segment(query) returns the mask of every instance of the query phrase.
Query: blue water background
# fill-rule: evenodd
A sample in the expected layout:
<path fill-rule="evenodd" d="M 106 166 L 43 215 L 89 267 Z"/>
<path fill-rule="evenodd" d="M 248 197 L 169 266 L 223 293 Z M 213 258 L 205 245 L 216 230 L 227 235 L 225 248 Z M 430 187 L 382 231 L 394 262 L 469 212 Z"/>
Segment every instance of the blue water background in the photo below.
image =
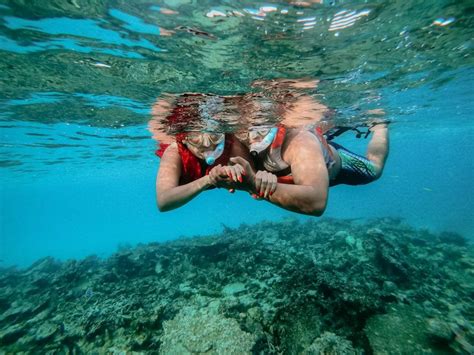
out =
<path fill-rule="evenodd" d="M 2 110 L 0 114 L 3 161 L 7 162 L 0 170 L 0 266 L 16 265 L 25 266 L 41 257 L 50 256 L 62 259 L 83 257 L 90 254 L 109 255 L 120 245 L 165 241 L 183 236 L 202 235 L 221 232 L 223 225 L 237 228 L 238 224 L 287 218 L 309 218 L 277 208 L 263 201 L 254 201 L 247 194 L 238 192 L 232 195 L 222 189 L 205 192 L 185 206 L 172 212 L 159 213 L 155 204 L 155 177 L 159 161 L 154 155 L 155 142 L 150 138 L 146 125 L 125 125 L 121 128 L 119 122 L 97 122 L 81 125 L 79 118 L 71 122 L 51 109 L 49 123 L 41 123 L 41 115 L 28 110 L 28 105 L 80 102 L 89 108 L 120 108 L 146 116 L 152 101 L 167 88 L 158 87 L 156 93 L 144 90 L 141 86 L 130 88 L 130 97 L 147 97 L 140 102 L 127 98 L 108 95 L 108 90 L 81 85 L 62 88 L 57 83 L 62 75 L 69 79 L 84 72 L 91 77 L 92 68 L 104 69 L 104 64 L 93 58 L 98 54 L 106 56 L 114 68 L 114 57 L 140 61 L 146 54 L 153 60 L 162 60 L 172 68 L 173 59 L 180 59 L 181 48 L 210 59 L 206 51 L 217 52 L 216 66 L 232 56 L 216 45 L 200 46 L 209 39 L 178 31 L 174 36 L 176 42 L 162 40 L 163 25 L 171 29 L 180 23 L 145 12 L 145 20 L 121 10 L 108 8 L 91 19 L 71 18 L 52 12 L 51 18 L 37 18 L 24 9 L 28 19 L 19 17 L 7 5 L 0 5 L 2 16 L 1 51 L 32 57 L 47 50 L 54 54 L 83 54 L 82 62 L 58 67 L 58 76 L 51 82 L 59 93 L 45 85 L 40 93 L 28 90 L 43 78 L 28 77 L 19 83 L 26 84 L 25 92 L 1 98 Z M 428 73 L 419 68 L 440 57 L 459 63 L 458 58 L 469 58 L 472 41 L 452 46 L 453 37 L 442 37 L 451 30 L 468 31 L 468 15 L 458 11 L 465 2 L 419 6 L 415 2 L 400 2 L 408 9 L 398 21 L 383 22 L 392 13 L 383 13 L 379 24 L 375 18 L 365 34 L 362 20 L 356 26 L 341 33 L 341 40 L 352 31 L 365 43 L 392 42 L 395 49 L 407 49 L 403 54 L 387 53 L 382 62 L 393 56 L 393 78 L 403 77 L 404 83 L 393 83 L 380 93 L 387 116 L 392 121 L 390 154 L 383 177 L 373 184 L 358 187 L 340 186 L 332 188 L 325 217 L 350 218 L 391 217 L 404 219 L 410 224 L 435 231 L 450 230 L 474 239 L 473 197 L 474 153 L 474 94 L 474 69 L 457 64 L 454 71 L 443 74 L 452 81 L 436 87 L 432 82 L 413 88 L 407 88 Z M 346 133 L 338 142 L 361 154 L 365 152 L 367 141 Z M 374 67 L 378 59 L 367 53 L 368 66 L 342 67 L 340 74 L 342 80 Z M 424 38 L 440 51 L 426 54 L 424 46 L 411 51 L 410 36 Z M 432 27 L 437 15 L 450 18 L 453 12 L 457 17 L 452 27 Z M 113 82 L 110 86 L 126 83 L 134 76 L 122 79 L 104 73 L 96 78 Z M 159 83 L 179 86 L 181 78 L 173 78 L 163 71 L 164 79 Z M 414 65 L 412 77 L 397 74 L 406 63 Z M 12 116 L 8 106 L 27 107 L 21 117 Z M 402 63 L 403 56 L 419 58 L 419 62 Z M 186 11 L 198 12 L 185 6 L 180 21 L 188 20 Z M 74 146 L 70 137 L 77 138 L 77 132 L 85 132 Z M 369 74 L 354 81 L 377 80 Z M 170 46 L 169 59 L 154 55 L 167 53 L 166 45 Z M 216 33 L 222 36 L 230 30 L 223 26 Z M 329 48 L 342 49 L 337 43 L 328 41 Z M 200 22 L 183 22 L 199 28 L 205 21 Z M 332 81 L 337 63 L 326 63 L 332 67 Z M 119 135 L 145 139 L 119 139 Z M 63 136 L 66 144 L 54 146 Z M 239 34 L 239 28 L 230 26 L 231 32 Z M 391 32 L 397 35 L 392 38 L 381 38 Z M 414 17 L 421 17 L 419 21 L 411 28 Z M 231 66 L 230 71 L 240 72 L 240 68 Z M 150 6 L 158 15 L 159 7 Z M 84 94 L 76 87 L 91 91 Z M 253 76 L 247 73 L 247 84 Z M 113 147 L 105 139 L 111 137 Z M 46 140 L 53 137 L 53 145 Z M 304 42 L 307 37 L 297 37 Z"/>
<path fill-rule="evenodd" d="M 69 165 L 52 165 L 48 174 L 18 174 L 4 169 L 1 176 L 1 234 L 0 257 L 2 264 L 26 266 L 40 257 L 51 256 L 62 259 L 83 257 L 90 254 L 109 255 L 120 245 L 124 246 L 175 239 L 181 236 L 203 235 L 220 232 L 223 225 L 236 227 L 242 223 L 254 223 L 264 220 L 280 220 L 288 217 L 302 219 L 310 218 L 277 208 L 263 201 L 254 201 L 246 193 L 238 192 L 232 195 L 223 190 L 206 191 L 181 209 L 165 213 L 158 212 L 155 203 L 155 176 L 159 161 L 153 154 L 154 144 L 151 139 L 138 141 L 139 148 L 149 152 L 149 158 L 136 160 L 121 160 L 99 164 Z M 436 231 L 450 230 L 474 239 L 473 199 L 474 163 L 473 123 L 472 72 L 460 72 L 450 84 L 440 88 L 427 86 L 398 93 L 389 98 L 389 105 L 394 107 L 415 108 L 391 126 L 390 155 L 382 178 L 376 182 L 365 186 L 340 186 L 331 188 L 326 217 L 348 218 L 399 217 L 415 226 Z M 368 140 L 356 139 L 350 132 L 336 140 L 359 153 L 364 153 Z M 78 128 L 60 124 L 49 128 L 63 131 Z M 134 133 L 147 135 L 146 127 L 135 127 Z M 433 104 L 427 108 L 417 106 L 429 99 Z M 91 149 L 97 149 L 90 140 Z"/>

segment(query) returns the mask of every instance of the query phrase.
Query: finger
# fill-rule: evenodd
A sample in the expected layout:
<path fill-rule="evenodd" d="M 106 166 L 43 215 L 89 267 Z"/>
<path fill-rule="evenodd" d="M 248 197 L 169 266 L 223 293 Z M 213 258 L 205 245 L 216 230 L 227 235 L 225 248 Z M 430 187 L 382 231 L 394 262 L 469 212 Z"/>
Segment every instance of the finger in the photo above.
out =
<path fill-rule="evenodd" d="M 262 178 L 259 191 L 259 196 L 261 197 L 265 197 L 265 193 L 267 185 L 268 185 L 267 175 L 265 172 L 263 175 L 262 173 Z"/>
<path fill-rule="evenodd" d="M 239 181 L 239 179 L 240 175 L 238 166 L 233 166 L 232 169 L 232 171 L 234 179 L 235 182 Z"/>
<path fill-rule="evenodd" d="M 267 183 L 264 195 L 266 199 L 267 198 L 270 196 L 271 191 L 273 187 L 273 174 L 269 174 L 268 176 Z"/>
<path fill-rule="evenodd" d="M 277 176 L 272 174 L 272 185 L 270 193 L 270 196 L 276 191 L 278 182 Z"/>
<path fill-rule="evenodd" d="M 244 165 L 246 161 L 242 157 L 236 156 L 237 157 L 232 157 L 229 159 L 232 163 L 237 164 Z"/>
<path fill-rule="evenodd" d="M 236 176 L 234 167 L 228 166 L 227 165 L 226 170 L 227 174 L 230 179 L 235 182 L 237 181 L 237 176 Z"/>
<path fill-rule="evenodd" d="M 257 194 L 258 192 L 259 194 L 262 181 L 262 175 L 259 171 L 255 177 L 255 190 Z"/>
<path fill-rule="evenodd" d="M 226 166 L 221 166 L 223 167 L 220 167 L 218 175 L 222 178 L 226 178 L 230 176 L 228 170 Z"/>
<path fill-rule="evenodd" d="M 274 187 L 274 181 L 273 174 L 269 173 L 268 180 L 266 181 L 268 181 L 266 193 L 267 197 L 270 197 L 273 189 Z"/>
<path fill-rule="evenodd" d="M 242 175 L 245 176 L 246 174 L 246 167 L 240 164 L 236 164 L 236 166 L 238 166 L 240 170 Z M 248 164 L 247 169 L 251 169 L 250 164 L 249 166 Z"/>
<path fill-rule="evenodd" d="M 230 194 L 231 193 L 234 193 L 235 191 L 236 190 L 232 188 L 228 190 Z"/>
<path fill-rule="evenodd" d="M 244 172 L 243 167 L 240 165 L 236 165 L 234 166 L 237 178 L 237 180 L 241 183 L 243 182 L 243 178 Z"/>
<path fill-rule="evenodd" d="M 216 182 L 216 183 L 224 181 L 228 181 L 229 179 L 224 167 L 219 168 L 221 169 L 216 169 L 213 173 L 213 177 Z"/>
<path fill-rule="evenodd" d="M 230 162 L 232 162 L 234 164 L 239 164 L 243 167 L 245 171 L 249 170 L 251 168 L 249 162 L 243 158 L 241 157 L 232 157 L 231 159 L 230 157 Z"/>

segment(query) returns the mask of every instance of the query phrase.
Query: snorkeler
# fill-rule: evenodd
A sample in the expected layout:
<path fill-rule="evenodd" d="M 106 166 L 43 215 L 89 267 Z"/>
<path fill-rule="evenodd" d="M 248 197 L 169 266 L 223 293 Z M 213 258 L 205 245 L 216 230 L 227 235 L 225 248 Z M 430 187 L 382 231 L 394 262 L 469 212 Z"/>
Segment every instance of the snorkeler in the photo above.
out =
<path fill-rule="evenodd" d="M 224 187 L 232 191 L 233 187 L 229 184 L 243 181 L 243 167 L 239 165 L 229 165 L 229 158 L 234 157 L 249 158 L 248 151 L 233 135 L 208 131 L 194 131 L 176 133 L 175 142 L 168 144 L 161 143 L 156 153 L 161 159 L 156 181 L 156 190 L 157 204 L 160 211 L 168 211 L 182 206 L 191 200 L 203 191 L 215 187 Z M 196 101 L 200 102 L 201 107 L 206 104 L 206 96 L 198 94 L 186 94 L 181 97 L 181 104 L 173 108 L 165 120 L 174 124 L 178 123 L 189 127 L 190 120 L 199 119 L 199 113 L 192 110 Z M 163 109 L 158 113 L 163 115 Z"/>
<path fill-rule="evenodd" d="M 274 125 L 251 124 L 250 128 L 237 136 L 249 149 L 256 171 L 243 159 L 232 157 L 231 162 L 241 165 L 246 172 L 247 189 L 254 198 L 264 198 L 276 205 L 295 212 L 317 216 L 322 215 L 326 209 L 329 187 L 340 184 L 358 185 L 373 182 L 381 176 L 388 153 L 388 131 L 387 124 L 381 120 L 375 121 L 368 130 L 373 133 L 365 157 L 353 153 L 324 136 L 322 127 L 326 125 L 333 114 L 332 110 L 316 101 L 309 95 L 294 90 L 315 88 L 318 82 L 314 80 L 300 80 L 275 79 L 254 82 L 253 86 L 264 90 L 263 101 L 261 94 L 247 96 L 243 117 L 248 121 L 263 109 L 278 112 L 283 124 Z M 269 104 L 262 105 L 267 97 L 271 97 L 275 103 L 272 108 Z"/>
<path fill-rule="evenodd" d="M 375 181 L 381 176 L 388 153 L 388 131 L 387 124 L 382 122 L 375 124 L 369 128 L 372 134 L 365 157 L 358 155 L 331 141 L 327 142 L 321 130 L 293 129 L 288 130 L 282 126 L 278 127 L 263 127 L 250 130 L 248 136 L 242 140 L 248 146 L 258 170 L 257 174 L 253 171 L 251 165 L 245 160 L 239 157 L 231 158 L 231 162 L 240 165 L 244 168 L 248 181 L 253 181 L 248 192 L 259 198 L 264 198 L 276 205 L 295 212 L 317 216 L 321 216 L 326 209 L 329 187 L 340 184 L 357 185 L 365 184 Z M 266 170 L 266 175 L 260 172 Z"/>

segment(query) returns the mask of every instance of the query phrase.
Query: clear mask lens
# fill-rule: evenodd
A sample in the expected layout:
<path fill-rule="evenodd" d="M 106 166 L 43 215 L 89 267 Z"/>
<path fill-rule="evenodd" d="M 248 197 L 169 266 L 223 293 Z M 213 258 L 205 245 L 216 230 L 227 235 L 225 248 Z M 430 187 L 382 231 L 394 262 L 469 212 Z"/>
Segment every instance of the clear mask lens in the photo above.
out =
<path fill-rule="evenodd" d="M 249 140 L 252 141 L 258 139 L 262 139 L 266 136 L 267 136 L 271 129 L 269 128 L 263 128 L 259 129 L 253 129 L 250 131 L 249 132 Z"/>
<path fill-rule="evenodd" d="M 207 139 L 212 145 L 216 145 L 224 141 L 225 136 L 224 134 L 204 133 L 189 133 L 186 138 L 186 141 L 190 144 L 196 147 L 200 147 L 204 145 Z"/>
<path fill-rule="evenodd" d="M 272 143 L 276 136 L 278 129 L 279 128 L 274 127 L 272 128 L 267 129 L 266 133 L 262 138 L 262 139 L 257 142 L 253 143 L 251 143 L 250 147 L 250 151 L 253 152 L 259 153 L 263 151 L 269 147 Z M 264 130 L 260 130 L 260 133 L 265 133 Z"/>

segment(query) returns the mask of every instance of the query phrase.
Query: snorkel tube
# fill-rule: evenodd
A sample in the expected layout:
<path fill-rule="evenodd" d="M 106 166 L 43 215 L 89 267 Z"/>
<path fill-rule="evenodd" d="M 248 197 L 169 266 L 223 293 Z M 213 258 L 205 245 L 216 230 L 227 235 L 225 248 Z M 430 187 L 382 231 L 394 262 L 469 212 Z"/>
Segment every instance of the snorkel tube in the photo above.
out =
<path fill-rule="evenodd" d="M 252 144 L 250 147 L 250 153 L 252 157 L 256 158 L 258 155 L 260 153 L 270 146 L 275 138 L 277 133 L 278 129 L 277 127 L 272 127 L 270 131 L 260 142 Z"/>
<path fill-rule="evenodd" d="M 214 164 L 216 160 L 217 159 L 221 156 L 224 150 L 225 144 L 225 139 L 224 139 L 217 145 L 214 151 L 204 153 L 204 156 L 206 164 L 209 165 L 209 166 Z"/>

